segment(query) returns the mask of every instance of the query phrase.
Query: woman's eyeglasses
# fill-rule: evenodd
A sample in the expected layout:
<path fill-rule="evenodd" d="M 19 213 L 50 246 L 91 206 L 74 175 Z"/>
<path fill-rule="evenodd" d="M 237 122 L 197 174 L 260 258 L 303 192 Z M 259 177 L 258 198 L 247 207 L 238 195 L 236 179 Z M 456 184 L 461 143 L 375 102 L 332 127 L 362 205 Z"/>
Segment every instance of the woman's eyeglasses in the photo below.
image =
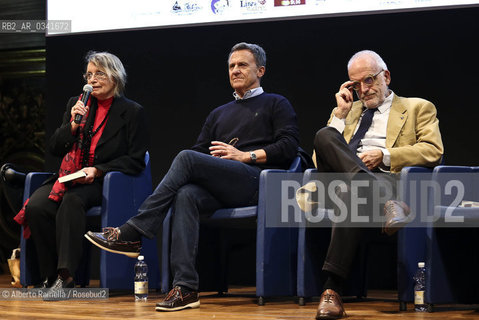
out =
<path fill-rule="evenodd" d="M 108 79 L 108 75 L 105 73 L 101 71 L 96 71 L 98 72 L 94 73 L 89 72 L 83 75 L 84 79 L 87 81 L 89 81 L 93 79 L 94 76 L 97 80 L 104 80 Z"/>

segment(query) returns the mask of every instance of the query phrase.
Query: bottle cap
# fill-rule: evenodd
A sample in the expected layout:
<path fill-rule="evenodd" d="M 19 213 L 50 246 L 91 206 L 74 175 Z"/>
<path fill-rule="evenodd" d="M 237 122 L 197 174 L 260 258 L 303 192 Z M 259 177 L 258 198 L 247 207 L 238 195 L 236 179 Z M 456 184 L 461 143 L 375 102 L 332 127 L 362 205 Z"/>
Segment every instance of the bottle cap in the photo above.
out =
<path fill-rule="evenodd" d="M 418 265 L 419 268 L 424 268 L 425 266 L 425 262 L 419 262 Z"/>
<path fill-rule="evenodd" d="M 138 260 L 141 261 L 145 260 L 144 259 L 144 257 L 145 256 L 142 255 L 138 256 Z"/>

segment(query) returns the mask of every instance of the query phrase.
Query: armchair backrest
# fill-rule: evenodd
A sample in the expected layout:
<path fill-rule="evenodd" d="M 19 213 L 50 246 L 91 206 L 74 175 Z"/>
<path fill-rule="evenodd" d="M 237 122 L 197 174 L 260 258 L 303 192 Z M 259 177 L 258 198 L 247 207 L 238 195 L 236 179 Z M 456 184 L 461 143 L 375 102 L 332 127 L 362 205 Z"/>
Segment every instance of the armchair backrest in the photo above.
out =
<path fill-rule="evenodd" d="M 433 181 L 438 183 L 440 190 L 440 198 L 436 200 L 435 205 L 443 205 L 447 206 L 452 204 L 460 194 L 457 192 L 463 192 L 457 189 L 457 187 L 463 187 L 464 195 L 462 196 L 462 200 L 473 201 L 479 201 L 479 166 L 474 167 L 458 166 L 438 166 L 434 168 L 432 176 Z"/>
<path fill-rule="evenodd" d="M 296 156 L 292 163 L 287 171 L 290 172 L 301 172 L 302 170 L 301 162 L 301 158 L 298 156 Z"/>

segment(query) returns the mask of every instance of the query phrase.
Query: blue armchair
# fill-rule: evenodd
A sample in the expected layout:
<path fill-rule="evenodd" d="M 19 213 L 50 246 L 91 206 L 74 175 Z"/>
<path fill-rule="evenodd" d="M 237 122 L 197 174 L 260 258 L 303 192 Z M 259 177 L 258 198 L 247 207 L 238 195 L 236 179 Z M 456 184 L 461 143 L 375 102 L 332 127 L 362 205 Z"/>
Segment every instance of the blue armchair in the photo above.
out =
<path fill-rule="evenodd" d="M 413 301 L 413 282 L 412 277 L 417 267 L 417 262 L 422 261 L 426 262 L 426 284 L 425 301 L 429 306 L 428 311 L 434 311 L 434 305 L 448 303 L 479 303 L 479 277 L 477 273 L 479 266 L 479 251 L 470 249 L 479 242 L 479 208 L 472 208 L 457 207 L 458 203 L 454 203 L 457 199 L 461 200 L 479 201 L 479 167 L 443 166 L 437 166 L 426 175 L 413 175 L 414 179 L 430 179 L 435 189 L 431 189 L 427 194 L 417 195 L 423 198 L 428 197 L 421 208 L 417 208 L 418 212 L 427 212 L 429 217 L 435 217 L 433 221 L 401 230 L 398 257 L 399 264 L 398 275 L 398 285 L 401 310 L 406 310 L 406 302 Z M 464 223 L 457 224 L 444 222 L 446 214 L 464 217 Z M 458 189 L 445 187 L 452 181 L 455 186 L 462 184 L 464 193 Z"/>
<path fill-rule="evenodd" d="M 443 166 L 437 166 L 433 171 L 432 180 L 438 184 L 440 193 L 439 199 L 432 198 L 434 204 L 430 206 L 431 212 L 438 219 L 427 226 L 426 282 L 425 302 L 431 305 L 430 310 L 434 311 L 434 304 L 455 303 L 462 303 L 466 304 L 479 303 L 479 276 L 477 272 L 479 268 L 479 250 L 477 250 L 479 241 L 479 207 L 458 207 L 463 200 L 479 202 L 479 167 Z M 452 217 L 463 217 L 464 222 L 455 223 L 446 221 Z M 455 187 L 450 188 L 450 181 L 455 186 L 464 186 L 463 193 Z"/>
<path fill-rule="evenodd" d="M 305 305 L 305 299 L 308 298 L 321 295 L 322 291 L 322 287 L 325 280 L 322 276 L 321 269 L 328 250 L 331 234 L 330 224 L 320 227 L 309 227 L 306 225 L 301 225 L 298 231 L 298 248 L 297 271 L 297 293 L 299 305 Z M 344 295 L 350 296 L 365 297 L 367 294 L 367 281 L 366 262 L 367 254 L 359 254 L 353 263 L 356 267 L 352 269 L 351 274 L 345 286 Z M 305 171 L 304 178 L 305 182 L 313 180 L 313 175 L 318 172 L 316 169 L 309 169 Z M 367 250 L 363 246 L 361 250 Z"/>
<path fill-rule="evenodd" d="M 294 296 L 296 283 L 296 267 L 297 229 L 290 227 L 269 227 L 267 220 L 268 215 L 279 215 L 280 207 L 281 183 L 278 183 L 278 173 L 285 174 L 285 172 L 291 173 L 291 179 L 298 179 L 299 175 L 293 174 L 301 171 L 301 160 L 298 156 L 287 171 L 270 169 L 261 171 L 259 183 L 259 205 L 239 208 L 230 208 L 218 210 L 203 223 L 216 227 L 231 226 L 241 224 L 245 221 L 253 222 L 253 228 L 256 228 L 256 294 L 259 306 L 264 304 L 264 297 L 271 296 Z M 171 208 L 163 222 L 161 272 L 161 292 L 168 292 L 171 287 L 171 282 L 169 261 L 170 257 L 170 221 L 172 213 Z M 218 268 L 221 274 L 201 275 L 202 280 L 210 276 L 216 279 L 220 278 L 220 283 L 216 285 L 216 292 L 227 292 L 227 283 L 225 277 L 225 266 L 223 261 Z M 224 257 L 227 253 L 227 245 L 222 245 L 220 256 Z M 276 201 L 265 201 L 272 197 L 279 199 Z"/>
<path fill-rule="evenodd" d="M 404 312 L 407 308 L 407 302 L 414 302 L 414 284 L 413 277 L 418 267 L 418 262 L 425 262 L 426 254 L 426 227 L 418 225 L 414 227 L 407 227 L 403 228 L 398 231 L 398 262 L 397 266 L 398 284 L 398 297 L 400 304 L 400 310 Z M 427 212 L 429 203 L 427 195 L 423 193 L 420 187 L 421 181 L 431 180 L 432 176 L 432 169 L 423 167 L 404 167 L 401 172 L 401 187 L 400 191 L 401 199 L 410 205 L 411 212 L 417 215 L 417 220 L 422 212 Z"/>
<path fill-rule="evenodd" d="M 135 213 L 145 198 L 151 194 L 152 189 L 150 160 L 148 151 L 145 156 L 145 169 L 138 175 L 132 176 L 117 172 L 110 172 L 105 175 L 103 189 L 103 201 L 101 206 L 91 208 L 86 215 L 90 217 L 99 216 L 101 220 L 101 227 L 121 225 Z M 134 268 L 135 260 L 122 255 L 114 254 L 101 250 L 100 255 L 100 286 L 112 289 L 133 289 Z M 21 238 L 21 283 L 26 287 L 40 282 L 35 249 L 32 241 Z M 149 267 L 149 280 L 150 288 L 156 288 L 158 283 L 158 257 L 155 240 L 143 239 L 143 245 L 142 252 Z M 89 256 L 91 245 L 85 238 L 83 256 L 75 276 L 76 283 L 82 286 L 89 285 L 90 269 Z M 24 201 L 52 174 L 33 172 L 27 175 L 25 183 L 24 196 Z"/>
<path fill-rule="evenodd" d="M 298 250 L 298 291 L 299 303 L 303 306 L 305 297 L 318 296 L 321 292 L 321 286 L 322 282 L 320 269 L 325 257 L 327 248 L 324 243 L 329 244 L 330 229 L 307 228 L 303 227 L 299 229 Z M 413 293 L 413 276 L 417 268 L 417 262 L 426 260 L 426 228 L 416 224 L 414 228 L 408 227 L 399 230 L 397 244 L 398 251 L 397 260 L 398 293 L 400 304 L 400 310 L 406 310 L 406 303 L 414 300 Z M 432 179 L 432 169 L 423 167 L 405 167 L 401 172 L 401 182 L 398 197 L 409 204 L 412 212 L 419 213 L 428 210 L 429 203 L 427 197 L 421 193 L 420 182 Z M 367 267 L 368 247 L 363 247 L 361 252 L 353 263 L 354 267 L 346 285 L 344 295 L 362 297 L 367 296 Z M 311 175 L 317 170 L 311 169 L 305 172 L 305 181 L 311 180 Z"/>

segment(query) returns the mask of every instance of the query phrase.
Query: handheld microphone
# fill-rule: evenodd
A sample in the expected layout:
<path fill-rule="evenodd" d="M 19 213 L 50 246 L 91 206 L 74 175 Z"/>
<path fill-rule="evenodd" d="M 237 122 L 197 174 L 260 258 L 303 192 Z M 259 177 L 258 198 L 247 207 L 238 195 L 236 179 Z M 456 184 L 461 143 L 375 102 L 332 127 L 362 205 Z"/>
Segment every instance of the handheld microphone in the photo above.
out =
<path fill-rule="evenodd" d="M 83 92 L 81 101 L 82 101 L 85 106 L 86 106 L 87 102 L 92 91 L 93 91 L 93 87 L 89 84 L 85 84 L 83 88 Z M 79 114 L 76 114 L 74 120 L 75 123 L 80 124 L 83 116 Z"/>

